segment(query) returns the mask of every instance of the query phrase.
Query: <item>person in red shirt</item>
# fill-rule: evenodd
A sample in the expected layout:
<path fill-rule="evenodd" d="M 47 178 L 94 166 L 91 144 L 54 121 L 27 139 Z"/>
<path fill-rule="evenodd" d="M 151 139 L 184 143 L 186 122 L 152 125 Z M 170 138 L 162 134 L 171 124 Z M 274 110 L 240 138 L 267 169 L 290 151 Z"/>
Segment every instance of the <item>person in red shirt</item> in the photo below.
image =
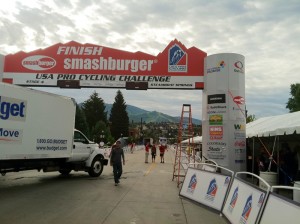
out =
<path fill-rule="evenodd" d="M 147 143 L 145 147 L 145 163 L 148 163 L 149 151 L 151 147 L 150 143 Z"/>
<path fill-rule="evenodd" d="M 164 155 L 165 151 L 167 148 L 167 146 L 166 145 L 162 145 L 162 143 L 159 147 L 161 162 L 162 163 L 164 163 Z"/>

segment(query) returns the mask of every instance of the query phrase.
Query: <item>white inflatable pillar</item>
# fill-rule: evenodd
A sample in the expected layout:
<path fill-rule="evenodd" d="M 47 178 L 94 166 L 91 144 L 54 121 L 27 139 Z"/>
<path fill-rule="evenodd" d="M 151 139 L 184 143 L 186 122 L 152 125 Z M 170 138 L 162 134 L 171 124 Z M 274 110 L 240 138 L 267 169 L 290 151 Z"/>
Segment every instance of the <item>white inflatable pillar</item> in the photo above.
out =
<path fill-rule="evenodd" d="M 203 95 L 202 116 L 203 156 L 216 162 L 220 165 L 236 172 L 241 171 L 246 171 L 246 121 L 245 98 L 245 71 L 244 56 L 232 53 L 222 53 L 209 56 L 205 58 L 204 84 Z"/>

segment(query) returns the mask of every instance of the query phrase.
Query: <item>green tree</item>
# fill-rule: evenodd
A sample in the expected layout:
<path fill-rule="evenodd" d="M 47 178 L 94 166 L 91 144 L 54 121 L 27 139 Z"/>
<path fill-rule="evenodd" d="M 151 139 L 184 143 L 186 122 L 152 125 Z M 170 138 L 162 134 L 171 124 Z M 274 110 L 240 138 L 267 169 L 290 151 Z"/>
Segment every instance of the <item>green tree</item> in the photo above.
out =
<path fill-rule="evenodd" d="M 111 145 L 116 141 L 114 137 L 111 135 L 109 136 L 108 136 L 107 140 L 106 144 L 107 142 L 107 145 Z"/>
<path fill-rule="evenodd" d="M 105 105 L 103 99 L 98 96 L 98 93 L 94 92 L 90 97 L 90 98 L 83 103 L 82 109 L 85 115 L 88 126 L 89 132 L 89 138 L 93 139 L 94 138 L 93 134 L 95 131 L 95 127 L 98 122 L 101 121 L 107 124 L 107 112 L 105 112 Z"/>
<path fill-rule="evenodd" d="M 126 106 L 123 95 L 120 90 L 118 90 L 116 95 L 115 100 L 112 106 L 109 121 L 110 119 L 111 125 L 111 133 L 114 138 L 117 139 L 122 136 L 128 136 L 129 120 L 128 114 L 126 110 Z"/>
<path fill-rule="evenodd" d="M 75 128 L 79 130 L 84 133 L 84 134 L 88 136 L 89 135 L 89 131 L 88 126 L 84 112 L 82 110 L 78 104 L 76 104 L 76 109 L 75 124 Z"/>
<path fill-rule="evenodd" d="M 291 84 L 290 89 L 290 95 L 293 96 L 289 98 L 287 103 L 286 108 L 290 110 L 290 112 L 293 112 L 300 111 L 300 83 L 296 83 L 298 84 Z"/>
<path fill-rule="evenodd" d="M 106 142 L 107 142 L 107 138 L 110 134 L 106 125 L 103 121 L 98 121 L 95 125 L 91 130 L 91 134 L 93 141 L 97 142 L 98 143 L 101 141 L 99 140 Z M 103 135 L 104 137 L 105 138 L 101 138 L 100 135 Z"/>
<path fill-rule="evenodd" d="M 246 122 L 247 123 L 249 123 L 255 120 L 256 120 L 255 115 L 249 115 L 248 117 L 247 115 Z"/>

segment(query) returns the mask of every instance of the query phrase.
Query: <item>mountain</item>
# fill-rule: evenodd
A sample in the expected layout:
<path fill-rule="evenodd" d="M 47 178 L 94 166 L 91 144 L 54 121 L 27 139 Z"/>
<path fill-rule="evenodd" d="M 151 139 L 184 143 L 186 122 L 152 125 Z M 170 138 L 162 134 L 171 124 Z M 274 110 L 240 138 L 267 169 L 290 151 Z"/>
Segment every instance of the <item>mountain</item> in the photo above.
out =
<path fill-rule="evenodd" d="M 141 122 L 141 118 L 143 122 L 147 123 L 154 122 L 162 122 L 179 123 L 181 118 L 180 116 L 178 117 L 173 117 L 163 113 L 155 111 L 148 111 L 131 105 L 127 105 L 127 111 L 129 118 L 129 122 L 133 122 L 132 121 L 136 123 Z M 106 109 L 104 110 L 107 112 L 108 116 L 110 115 L 110 111 L 112 107 L 112 104 L 105 104 Z M 199 125 L 201 124 L 201 120 L 192 118 L 194 119 L 192 119 L 193 124 Z"/>

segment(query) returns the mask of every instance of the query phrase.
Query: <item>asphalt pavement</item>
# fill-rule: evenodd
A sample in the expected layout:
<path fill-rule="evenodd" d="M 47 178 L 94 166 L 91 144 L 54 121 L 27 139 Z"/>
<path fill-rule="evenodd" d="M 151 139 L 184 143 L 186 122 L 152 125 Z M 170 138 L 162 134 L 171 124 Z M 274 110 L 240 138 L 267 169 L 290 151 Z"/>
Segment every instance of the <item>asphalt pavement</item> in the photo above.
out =
<path fill-rule="evenodd" d="M 155 163 L 151 161 L 151 155 L 149 155 L 149 163 L 145 163 L 144 149 L 139 146 L 132 154 L 128 151 L 125 155 L 126 163 L 123 168 L 124 172 L 119 186 L 113 186 L 113 179 L 110 180 L 113 187 L 113 191 L 117 194 L 121 193 L 122 196 L 116 198 L 115 206 L 111 208 L 111 213 L 106 216 L 102 223 L 108 224 L 112 223 L 149 224 L 195 224 L 193 223 L 202 224 L 218 224 L 227 223 L 224 218 L 220 217 L 219 213 L 195 203 L 189 201 L 179 196 L 180 186 L 178 189 L 176 180 L 172 181 L 173 177 L 173 169 L 175 157 L 174 151 L 169 149 L 165 155 L 165 163 L 160 163 L 160 157 L 156 157 Z M 107 168 L 104 176 L 113 174 Z"/>
<path fill-rule="evenodd" d="M 0 224 L 7 224 L 62 224 L 66 223 L 75 224 L 196 224 L 220 224 L 228 222 L 216 212 L 208 208 L 179 197 L 180 188 L 177 187 L 177 181 L 172 181 L 173 173 L 174 153 L 171 149 L 165 153 L 165 163 L 161 163 L 158 156 L 153 164 L 149 155 L 149 163 L 145 163 L 144 150 L 138 147 L 133 153 L 125 152 L 126 163 L 123 167 L 123 173 L 119 185 L 115 186 L 111 166 L 106 166 L 100 178 L 90 178 L 86 172 L 71 172 L 70 177 L 63 177 L 58 172 L 42 173 L 35 171 L 28 171 L 16 173 L 9 173 L 5 176 L 0 178 Z"/>

